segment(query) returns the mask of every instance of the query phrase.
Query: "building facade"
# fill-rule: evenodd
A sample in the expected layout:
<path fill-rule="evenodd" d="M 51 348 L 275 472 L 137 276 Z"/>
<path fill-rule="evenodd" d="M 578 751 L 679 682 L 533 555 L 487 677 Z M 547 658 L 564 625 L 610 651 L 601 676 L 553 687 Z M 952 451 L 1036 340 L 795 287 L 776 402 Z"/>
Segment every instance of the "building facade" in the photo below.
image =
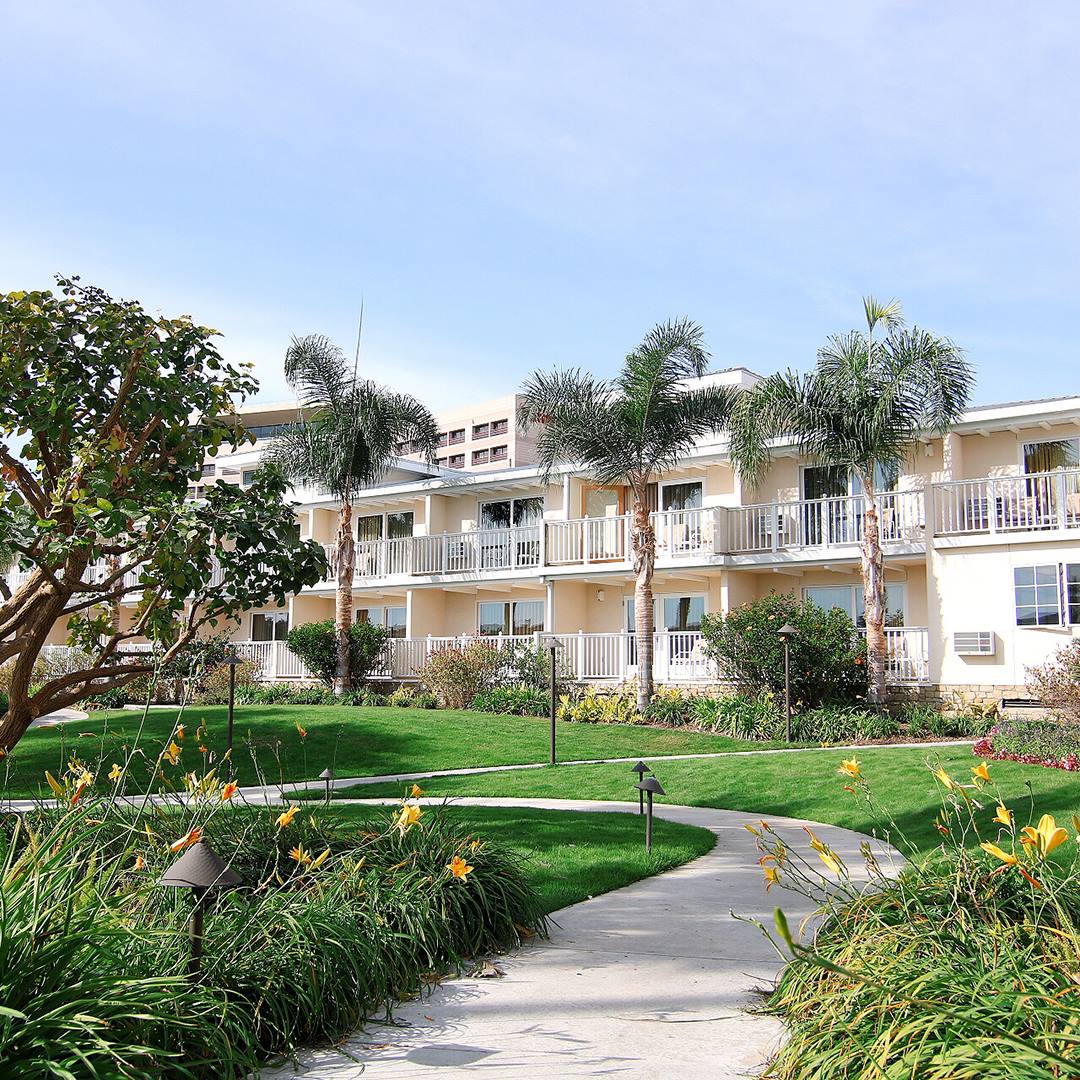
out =
<path fill-rule="evenodd" d="M 571 465 L 545 480 L 531 460 L 532 443 L 515 427 L 516 400 L 511 397 L 444 417 L 447 457 L 433 466 L 404 456 L 381 484 L 364 492 L 353 507 L 357 541 L 354 598 L 357 618 L 385 625 L 393 639 L 384 677 L 412 679 L 431 651 L 471 637 L 535 640 L 546 631 L 559 636 L 564 664 L 580 680 L 615 683 L 635 675 L 634 609 L 627 490 L 596 485 Z M 923 437 L 896 476 L 882 477 L 882 531 L 888 598 L 888 678 L 906 693 L 938 698 L 958 691 L 981 699 L 1024 695 L 1025 671 L 1071 639 L 1080 623 L 1080 397 L 973 408 L 945 437 Z M 856 477 L 804 461 L 793 446 L 777 446 L 772 467 L 760 485 L 749 489 L 731 467 L 724 438 L 700 444 L 654 486 L 652 515 L 657 534 L 655 674 L 659 683 L 715 683 L 717 676 L 701 647 L 700 619 L 774 592 L 793 592 L 826 607 L 842 607 L 858 623 L 863 615 L 859 554 L 864 507 Z M 266 678 L 303 678 L 306 674 L 282 642 L 290 626 L 333 618 L 335 583 L 332 578 L 291 598 L 285 607 L 249 611 L 231 633 L 241 651 L 259 661 Z M 204 482 L 247 482 L 276 424 L 286 422 L 295 405 L 248 410 L 243 419 L 263 439 L 240 454 L 218 456 Z M 297 490 L 296 509 L 303 535 L 325 545 L 332 565 L 338 509 L 320 492 Z M 758 376 L 738 368 L 707 379 L 749 386 Z M 449 450 L 460 445 L 466 464 L 449 465 Z M 506 445 L 506 461 L 490 459 L 495 445 Z"/>

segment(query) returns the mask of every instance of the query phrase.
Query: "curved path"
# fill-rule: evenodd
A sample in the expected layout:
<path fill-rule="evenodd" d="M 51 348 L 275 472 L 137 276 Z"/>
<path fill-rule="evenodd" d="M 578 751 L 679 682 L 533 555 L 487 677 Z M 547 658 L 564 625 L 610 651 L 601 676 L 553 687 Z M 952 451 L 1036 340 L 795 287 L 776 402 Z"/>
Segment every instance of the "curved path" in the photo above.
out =
<path fill-rule="evenodd" d="M 730 911 L 771 924 L 774 907 L 782 904 L 794 927 L 809 905 L 795 894 L 765 893 L 753 838 L 743 827 L 752 814 L 657 804 L 657 816 L 709 828 L 718 836 L 714 850 L 679 868 L 562 910 L 552 916 L 551 938 L 496 960 L 503 978 L 461 978 L 442 982 L 428 997 L 399 1006 L 391 1024 L 372 1023 L 333 1050 L 304 1051 L 294 1065 L 263 1071 L 264 1080 L 358 1080 L 432 1077 L 447 1067 L 497 1080 L 611 1076 L 657 1080 L 680 1076 L 720 1080 L 757 1075 L 777 1046 L 783 1029 L 776 1019 L 747 1011 L 761 1001 L 760 989 L 770 987 L 784 963 L 758 929 L 735 919 Z M 636 813 L 637 804 L 540 799 L 461 798 L 459 804 Z M 861 865 L 859 846 L 866 837 L 828 825 L 814 825 L 815 832 L 854 867 Z M 806 850 L 802 821 L 769 817 L 769 822 L 790 844 Z M 884 867 L 899 866 L 900 857 L 884 845 L 873 844 Z"/>

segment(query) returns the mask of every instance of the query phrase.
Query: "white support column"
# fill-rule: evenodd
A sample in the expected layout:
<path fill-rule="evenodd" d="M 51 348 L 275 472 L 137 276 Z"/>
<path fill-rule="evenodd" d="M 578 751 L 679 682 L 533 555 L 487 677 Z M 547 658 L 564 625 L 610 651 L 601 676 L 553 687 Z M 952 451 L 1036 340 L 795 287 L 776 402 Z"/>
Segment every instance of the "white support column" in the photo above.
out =
<path fill-rule="evenodd" d="M 545 583 L 546 588 L 545 605 L 545 631 L 548 633 L 555 633 L 555 584 L 553 580 L 548 578 Z"/>

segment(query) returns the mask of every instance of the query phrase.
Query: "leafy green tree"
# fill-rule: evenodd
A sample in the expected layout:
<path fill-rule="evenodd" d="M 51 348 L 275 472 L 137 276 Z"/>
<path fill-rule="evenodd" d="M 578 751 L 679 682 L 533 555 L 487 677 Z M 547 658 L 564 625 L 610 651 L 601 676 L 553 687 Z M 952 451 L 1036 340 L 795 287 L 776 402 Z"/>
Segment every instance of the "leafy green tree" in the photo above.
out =
<path fill-rule="evenodd" d="M 562 466 L 573 465 L 586 471 L 599 485 L 626 485 L 631 493 L 631 549 L 635 579 L 635 623 L 638 670 L 638 707 L 644 711 L 653 695 L 653 583 L 657 539 L 649 512 L 649 487 L 664 473 L 673 469 L 702 436 L 722 430 L 738 395 L 731 387 L 688 386 L 686 381 L 706 374 L 708 357 L 701 327 L 686 318 L 656 325 L 624 360 L 621 373 L 612 381 L 601 381 L 579 370 L 533 374 L 523 387 L 519 420 L 536 428 L 537 455 L 545 480 Z"/>
<path fill-rule="evenodd" d="M 278 471 L 266 471 L 248 490 L 224 482 L 208 486 L 203 500 L 188 499 L 188 487 L 199 480 L 205 456 L 249 440 L 235 418 L 236 403 L 258 387 L 247 367 L 226 364 L 213 345 L 214 332 L 183 318 L 150 315 L 134 302 L 114 299 L 99 289 L 61 278 L 56 291 L 11 292 L 0 296 L 0 549 L 13 553 L 27 578 L 0 601 L 0 662 L 11 665 L 8 709 L 0 719 L 0 748 L 11 749 L 35 717 L 126 684 L 169 665 L 208 628 L 227 625 L 242 612 L 319 581 L 326 563 L 319 545 L 301 541 L 294 511 L 283 501 L 287 483 Z M 66 626 L 67 641 L 90 657 L 86 665 L 32 685 L 31 676 L 43 646 L 56 625 Z M 153 654 L 133 652 L 125 647 L 140 637 L 154 643 Z M 115 616 L 120 603 L 130 604 L 131 618 L 124 628 Z"/>
<path fill-rule="evenodd" d="M 338 347 L 320 334 L 293 340 L 285 356 L 285 375 L 302 405 L 301 417 L 274 440 L 265 459 L 281 468 L 290 479 L 324 489 L 338 502 L 339 516 L 335 553 L 337 661 L 334 689 L 339 695 L 349 687 L 349 634 L 353 619 L 353 585 L 355 550 L 352 524 L 352 503 L 360 491 L 382 479 L 398 455 L 403 442 L 431 460 L 437 444 L 438 429 L 431 412 L 413 397 L 392 391 L 357 376 Z"/>
<path fill-rule="evenodd" d="M 886 598 L 881 541 L 879 476 L 893 474 L 909 459 L 920 435 L 942 435 L 963 415 L 975 378 L 961 348 L 948 339 L 914 327 L 906 329 L 898 301 L 883 304 L 869 296 L 864 299 L 865 329 L 834 335 L 818 353 L 816 368 L 808 374 L 778 373 L 763 380 L 741 398 L 730 422 L 731 456 L 736 469 L 753 484 L 761 481 L 771 461 L 771 440 L 791 437 L 810 461 L 851 471 L 862 483 L 865 511 L 861 550 L 868 652 L 868 702 L 879 705 L 885 703 L 886 632 Z M 874 332 L 880 327 L 885 334 L 875 341 Z"/>

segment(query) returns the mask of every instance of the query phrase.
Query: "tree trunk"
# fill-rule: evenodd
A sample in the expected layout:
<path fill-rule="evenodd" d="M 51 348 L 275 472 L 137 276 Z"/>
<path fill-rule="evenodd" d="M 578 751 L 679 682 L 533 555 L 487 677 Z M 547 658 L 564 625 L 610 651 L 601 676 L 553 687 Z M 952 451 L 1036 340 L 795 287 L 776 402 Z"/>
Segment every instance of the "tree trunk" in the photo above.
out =
<path fill-rule="evenodd" d="M 635 622 L 637 673 L 637 703 L 639 711 L 644 712 L 651 701 L 653 693 L 653 661 L 654 619 L 652 581 L 655 563 L 656 545 L 655 531 L 651 522 L 644 489 L 639 491 L 635 487 L 632 514 L 631 542 L 635 577 Z"/>
<path fill-rule="evenodd" d="M 355 549 L 351 525 L 352 510 L 351 502 L 343 502 L 339 512 L 339 521 L 335 554 L 337 581 L 335 622 L 337 641 L 337 663 L 334 682 L 334 693 L 340 697 L 350 686 L 350 633 L 353 617 L 353 597 L 352 588 L 355 560 Z"/>
<path fill-rule="evenodd" d="M 876 495 L 864 477 L 866 507 L 861 555 L 867 644 L 868 688 L 867 702 L 880 707 L 886 703 L 886 686 L 885 587 L 880 535 L 880 521 Z"/>

